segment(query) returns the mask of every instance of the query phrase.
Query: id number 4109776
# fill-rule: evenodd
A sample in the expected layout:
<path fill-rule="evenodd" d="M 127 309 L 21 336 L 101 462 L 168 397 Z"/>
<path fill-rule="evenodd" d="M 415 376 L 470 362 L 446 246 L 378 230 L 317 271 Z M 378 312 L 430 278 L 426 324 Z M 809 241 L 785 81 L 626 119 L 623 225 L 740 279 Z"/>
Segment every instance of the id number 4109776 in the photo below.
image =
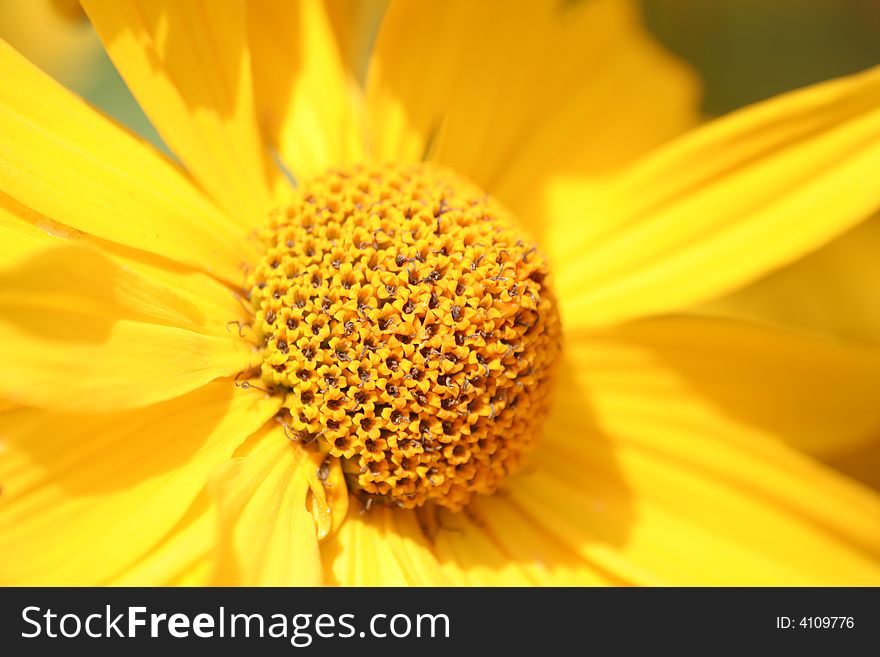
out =
<path fill-rule="evenodd" d="M 776 625 L 777 629 L 850 629 L 854 628 L 854 618 L 846 616 L 804 616 L 798 617 L 776 616 Z"/>

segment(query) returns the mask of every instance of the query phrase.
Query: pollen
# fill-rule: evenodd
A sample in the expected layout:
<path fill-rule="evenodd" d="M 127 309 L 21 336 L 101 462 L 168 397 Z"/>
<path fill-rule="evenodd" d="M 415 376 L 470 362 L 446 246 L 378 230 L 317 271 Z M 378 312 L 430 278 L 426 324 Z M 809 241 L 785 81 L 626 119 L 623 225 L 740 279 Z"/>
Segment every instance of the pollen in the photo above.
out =
<path fill-rule="evenodd" d="M 410 508 L 430 503 L 458 510 L 476 494 L 492 494 L 537 442 L 548 407 L 552 375 L 560 348 L 560 323 L 546 260 L 500 204 L 453 172 L 437 165 L 421 163 L 407 166 L 375 165 L 332 171 L 298 186 L 289 204 L 273 213 L 261 236 L 267 251 L 249 275 L 250 299 L 255 311 L 254 329 L 265 347 L 260 376 L 267 385 L 285 395 L 285 424 L 292 439 L 308 443 L 341 460 L 348 486 L 364 500 Z"/>

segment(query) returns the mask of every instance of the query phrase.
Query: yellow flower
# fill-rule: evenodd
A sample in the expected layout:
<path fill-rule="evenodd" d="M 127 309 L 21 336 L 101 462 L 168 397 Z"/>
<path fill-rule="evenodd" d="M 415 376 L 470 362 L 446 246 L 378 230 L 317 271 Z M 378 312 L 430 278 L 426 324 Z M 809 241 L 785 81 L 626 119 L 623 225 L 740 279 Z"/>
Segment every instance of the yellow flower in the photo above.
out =
<path fill-rule="evenodd" d="M 631 2 L 612 0 L 579 3 L 391 2 L 383 16 L 362 90 L 356 63 L 365 44 L 348 18 L 356 8 L 368 23 L 372 6 L 346 2 L 113 2 L 83 3 L 108 52 L 182 168 L 76 99 L 4 44 L 0 90 L 0 399 L 0 582 L 34 584 L 880 584 L 880 501 L 877 494 L 803 452 L 839 456 L 869 447 L 880 423 L 880 355 L 866 347 L 750 321 L 715 318 L 687 310 L 722 297 L 824 245 L 880 210 L 880 70 L 780 97 L 678 136 L 695 123 L 692 77 L 645 37 Z M 395 463 L 394 474 L 359 469 L 372 424 L 340 432 L 359 410 L 334 396 L 357 344 L 372 367 L 364 380 L 389 436 L 381 453 Z M 483 432 L 477 445 L 455 421 L 438 446 L 432 428 L 464 380 L 442 378 L 476 370 L 472 427 Z M 539 443 L 532 449 L 543 408 L 542 377 L 553 375 L 556 298 L 564 327 L 553 404 Z M 415 453 L 444 467 L 452 485 L 409 463 L 400 420 L 432 434 Z M 296 380 L 326 373 L 334 356 L 339 371 L 310 398 Z M 394 354 L 411 357 L 400 417 L 389 384 L 405 374 Z M 453 332 L 458 315 L 481 325 L 474 348 Z M 363 242 L 376 261 L 341 270 L 368 226 Z M 490 276 L 475 250 L 483 230 L 499 272 Z M 397 288 L 428 306 L 416 321 L 398 302 Z M 500 456 L 457 463 L 461 444 Z M 434 369 L 424 391 L 415 384 L 417 363 Z M 506 210 L 460 177 L 497 198 L 523 225 L 515 229 Z M 302 184 L 293 193 L 278 162 Z M 512 402 L 519 384 L 528 414 Z M 396 352 L 381 341 L 394 331 Z"/>

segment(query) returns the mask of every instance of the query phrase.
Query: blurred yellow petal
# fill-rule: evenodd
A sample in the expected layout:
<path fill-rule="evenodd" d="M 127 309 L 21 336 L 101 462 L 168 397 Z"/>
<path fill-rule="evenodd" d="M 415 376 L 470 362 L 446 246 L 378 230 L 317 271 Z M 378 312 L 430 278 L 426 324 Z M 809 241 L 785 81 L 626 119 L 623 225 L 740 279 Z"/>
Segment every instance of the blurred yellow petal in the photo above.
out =
<path fill-rule="evenodd" d="M 780 447 L 744 459 L 733 450 L 707 448 L 705 434 L 696 429 L 688 446 L 666 448 L 673 453 L 681 449 L 685 458 L 692 449 L 714 454 L 716 462 L 702 470 L 682 457 L 664 455 L 646 447 L 615 446 L 613 456 L 618 462 L 623 480 L 606 479 L 596 492 L 586 492 L 572 482 L 594 475 L 596 459 L 606 461 L 610 456 L 584 438 L 572 444 L 574 437 L 584 435 L 576 420 L 566 426 L 559 438 L 546 443 L 547 452 L 554 450 L 555 460 L 549 463 L 543 454 L 536 459 L 543 467 L 539 473 L 512 482 L 512 497 L 549 531 L 579 551 L 583 557 L 629 581 L 644 585 L 876 585 L 880 580 L 880 553 L 876 533 L 880 515 L 877 500 L 833 471 L 805 461 L 804 457 Z M 863 508 L 856 512 L 846 509 L 847 522 L 860 523 L 861 534 L 875 533 L 866 540 L 852 532 L 844 534 L 809 515 L 805 510 L 818 499 L 840 509 L 854 501 Z M 620 498 L 630 499 L 632 519 L 623 523 L 616 517 Z M 616 443 L 629 441 L 634 435 L 624 429 L 610 432 Z M 597 535 L 622 533 L 621 543 L 604 543 Z M 654 440 L 667 440 L 669 428 L 661 424 L 654 432 Z M 789 471 L 810 477 L 787 494 L 785 487 L 801 481 Z M 725 477 L 727 470 L 742 469 L 743 477 Z M 806 490 L 811 494 L 803 500 L 798 495 Z M 674 428 L 674 434 L 687 433 L 683 428 Z"/>
<path fill-rule="evenodd" d="M 828 465 L 861 482 L 872 488 L 880 494 L 880 434 L 877 434 L 873 441 L 854 451 L 843 454 L 838 454 L 826 460 Z"/>
<path fill-rule="evenodd" d="M 821 457 L 850 451 L 870 441 L 880 430 L 880 353 L 771 327 L 730 320 L 693 317 L 667 317 L 643 321 L 597 333 L 569 333 L 571 357 L 584 359 L 573 367 L 586 373 L 598 396 L 608 395 L 607 403 L 638 408 L 640 413 L 674 413 L 680 410 L 700 408 L 702 412 L 715 415 L 719 434 L 742 428 L 751 432 L 762 432 Z"/>
<path fill-rule="evenodd" d="M 182 570 L 175 574 L 173 578 L 167 582 L 167 586 L 178 587 L 203 587 L 209 579 L 213 564 L 209 557 L 205 556 L 201 556 Z"/>
<path fill-rule="evenodd" d="M 349 75 L 360 82 L 364 80 L 377 30 L 388 4 L 388 0 L 324 0 L 325 8 L 333 29 L 336 42 Z"/>
<path fill-rule="evenodd" d="M 213 552 L 216 535 L 216 520 L 210 512 L 204 494 L 200 494 L 174 528 L 147 553 L 105 584 L 115 586 L 164 586 L 185 585 L 182 579 L 189 585 L 207 585 L 209 580 L 210 556 Z M 205 561 L 209 568 L 202 568 Z"/>
<path fill-rule="evenodd" d="M 418 584 L 421 578 L 419 571 L 408 569 L 387 537 L 387 526 L 392 520 L 393 511 L 386 508 L 379 508 L 364 512 L 362 506 L 352 504 L 349 509 L 349 517 L 330 541 L 322 545 L 321 554 L 327 573 L 327 583 L 348 586 L 404 586 Z"/>
<path fill-rule="evenodd" d="M 0 499 L 0 580 L 5 584 L 52 585 L 98 584 L 115 576 L 148 551 L 180 521 L 193 499 L 205 484 L 209 472 L 229 458 L 240 443 L 278 410 L 279 402 L 253 390 L 240 390 L 226 379 L 164 403 L 134 411 L 94 416 L 82 416 L 25 409 L 11 411 L 0 417 L 0 440 L 5 448 L 0 456 L 0 479 L 3 483 L 3 495 Z"/>
<path fill-rule="evenodd" d="M 818 251 L 732 294 L 699 307 L 699 311 L 760 321 L 765 321 L 876 346 L 880 343 L 880 304 L 877 299 L 880 288 L 880 216 L 875 216 Z"/>
<path fill-rule="evenodd" d="M 544 586 L 590 586 L 627 584 L 626 580 L 617 575 L 608 574 L 594 563 L 585 559 L 564 540 L 548 532 L 539 517 L 531 516 L 512 500 L 505 490 L 491 497 L 479 498 L 471 505 L 470 512 L 477 520 L 477 531 L 482 531 L 503 551 L 507 559 L 517 564 L 533 584 Z M 463 530 L 460 537 L 455 535 L 456 519 L 450 519 L 449 524 L 453 535 L 449 537 L 449 541 L 460 541 L 465 544 L 468 539 Z"/>
<path fill-rule="evenodd" d="M 82 244 L 64 244 L 44 249 L 0 272 L 0 306 L 41 309 L 50 314 L 56 311 L 77 312 L 175 327 L 200 332 L 205 322 L 203 309 L 196 304 L 177 295 L 174 290 L 119 265 L 96 249 Z"/>
<path fill-rule="evenodd" d="M 263 145 L 255 111 L 244 3 L 235 1 L 171 0 L 86 0 L 83 4 L 108 53 L 137 100 L 163 139 L 205 190 L 244 227 L 258 227 L 273 204 L 271 190 L 277 174 Z"/>
<path fill-rule="evenodd" d="M 0 66 L 4 73 L 4 84 L 0 88 L 0 198 L 6 208 L 12 201 L 34 212 L 93 236 L 166 257 L 237 283 L 241 281 L 240 264 L 253 256 L 252 248 L 244 239 L 244 232 L 212 204 L 175 167 L 151 147 L 118 127 L 31 65 L 5 43 L 0 43 Z"/>
<path fill-rule="evenodd" d="M 210 491 L 217 508 L 219 535 L 216 540 L 217 561 L 212 583 L 219 585 L 278 586 L 309 586 L 322 584 L 322 573 L 314 522 L 306 504 L 308 492 L 321 458 L 288 440 L 279 424 L 273 423 L 262 434 L 253 450 L 245 456 L 234 458 L 216 469 L 211 478 Z"/>
<path fill-rule="evenodd" d="M 149 285 L 161 285 L 166 289 L 163 294 L 175 296 L 179 301 L 198 308 L 199 312 L 188 315 L 202 332 L 226 336 L 232 332 L 239 333 L 247 325 L 249 318 L 241 302 L 229 288 L 209 275 L 148 253 L 124 248 L 70 229 L 27 210 L 7 197 L 0 199 L 0 269 L 20 265 L 32 257 L 54 247 L 65 253 L 74 253 L 77 248 L 94 247 L 120 267 L 124 277 L 131 277 L 130 272 L 136 272 L 135 279 L 148 281 Z M 59 284 L 71 287 L 73 280 L 60 280 L 65 275 L 72 274 L 74 278 L 84 276 L 86 272 L 70 272 L 50 266 L 45 268 L 42 273 L 57 278 Z M 25 279 L 23 283 L 44 293 L 46 286 L 40 280 Z M 73 291 L 82 296 L 89 288 Z M 107 260 L 92 256 L 98 262 Z"/>
<path fill-rule="evenodd" d="M 431 521 L 424 519 L 437 511 L 431 508 L 414 511 L 376 507 L 366 510 L 359 504 L 352 505 L 349 516 L 336 535 L 320 546 L 328 583 L 354 586 L 549 585 L 565 586 L 620 583 L 618 578 L 605 575 L 600 569 L 586 561 L 557 538 L 548 535 L 541 523 L 525 515 L 500 494 L 493 498 L 479 498 L 467 512 L 451 514 L 442 511 Z"/>
<path fill-rule="evenodd" d="M 468 582 L 467 575 L 458 564 L 441 561 L 425 527 L 415 511 L 377 507 L 366 510 L 361 503 L 353 503 L 349 509 L 349 515 L 338 532 L 321 545 L 321 554 L 324 565 L 326 583 L 345 586 L 440 586 L 463 585 Z"/>
<path fill-rule="evenodd" d="M 338 166 L 362 159 L 363 145 L 359 92 L 351 66 L 336 39 L 328 11 L 332 7 L 338 10 L 354 7 L 352 2 L 308 2 L 280 3 L 273 0 L 256 0 L 248 3 L 248 26 L 254 61 L 254 85 L 260 119 L 287 169 L 296 177 L 310 177 L 331 166 Z M 352 15 L 339 16 L 341 24 L 354 25 Z"/>
<path fill-rule="evenodd" d="M 434 539 L 435 550 L 444 568 L 459 574 L 467 586 L 527 586 L 535 583 L 525 568 L 510 557 L 473 518 L 463 514 L 457 514 L 451 522 L 439 524 Z"/>
<path fill-rule="evenodd" d="M 94 81 L 96 65 L 101 52 L 100 43 L 81 10 L 78 3 L 71 0 L 60 2 L 56 0 L 2 0 L 0 4 L 0 37 L 54 78 L 70 86 L 74 85 L 81 89 Z"/>
<path fill-rule="evenodd" d="M 734 417 L 722 406 L 707 400 L 668 360 L 672 349 L 661 353 L 638 337 L 653 334 L 690 336 L 690 348 L 699 354 L 702 344 L 697 331 L 689 331 L 677 320 L 653 320 L 651 330 L 625 329 L 592 338 L 572 336 L 568 343 L 566 373 L 544 442 L 534 455 L 535 471 L 511 481 L 510 496 L 550 531 L 596 564 L 640 584 L 745 584 L 860 585 L 880 582 L 880 497 L 774 439 L 775 426 L 763 427 Z M 807 426 L 813 407 L 804 406 L 804 419 L 793 427 Z M 664 321 L 672 321 L 675 330 L 664 330 Z M 736 342 L 729 338 L 730 349 L 736 352 Z"/>
<path fill-rule="evenodd" d="M 691 126 L 696 120 L 696 84 L 686 69 L 655 45 L 640 25 L 636 4 L 627 0 L 602 0 L 575 3 L 439 0 L 427 2 L 391 2 L 382 22 L 368 76 L 368 104 L 374 159 L 384 161 L 436 160 L 453 167 L 505 203 L 537 233 L 542 230 L 546 185 L 559 175 L 579 179 L 605 173 Z M 645 106 L 650 106 L 650 119 L 645 118 Z"/>
<path fill-rule="evenodd" d="M 0 353 L 6 374 L 0 379 L 0 395 L 19 403 L 54 410 L 74 412 L 104 412 L 145 406 L 194 390 L 215 378 L 237 374 L 261 362 L 251 343 L 239 338 L 237 332 L 221 334 L 206 328 L 205 312 L 211 309 L 179 295 L 174 290 L 120 265 L 94 248 L 79 244 L 63 244 L 34 253 L 15 265 L 0 271 Z"/>
<path fill-rule="evenodd" d="M 71 311 L 55 310 L 49 315 L 44 308 L 4 307 L 0 330 L 0 356 L 3 360 L 5 372 L 0 384 L 0 394 L 19 403 L 43 408 L 88 413 L 140 407 L 183 394 L 220 376 L 230 376 L 259 363 L 261 358 L 240 347 L 232 340 L 207 336 L 182 329 L 128 320 L 119 320 Z"/>
<path fill-rule="evenodd" d="M 0 267 L 5 268 L 19 263 L 29 257 L 52 246 L 60 243 L 61 238 L 56 237 L 28 221 L 28 216 L 34 215 L 8 197 L 0 197 Z"/>
<path fill-rule="evenodd" d="M 816 249 L 874 214 L 880 206 L 880 188 L 875 181 L 880 166 L 880 73 L 879 69 L 783 95 L 716 121 L 658 150 L 621 178 L 600 203 L 591 189 L 583 196 L 576 183 L 558 185 L 554 191 L 553 230 L 548 231 L 550 255 L 555 262 L 557 285 L 570 326 L 600 325 L 692 305 L 729 292 Z"/>

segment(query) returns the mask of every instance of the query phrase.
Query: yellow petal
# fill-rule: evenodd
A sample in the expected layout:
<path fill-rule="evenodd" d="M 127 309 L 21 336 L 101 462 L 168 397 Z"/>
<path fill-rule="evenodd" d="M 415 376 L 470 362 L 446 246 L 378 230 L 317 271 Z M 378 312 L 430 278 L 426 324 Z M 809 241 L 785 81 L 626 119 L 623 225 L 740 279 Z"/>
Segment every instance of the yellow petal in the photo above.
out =
<path fill-rule="evenodd" d="M 197 305 L 179 296 L 171 289 L 135 272 L 122 267 L 96 249 L 83 244 L 64 244 L 45 249 L 0 272 L 0 306 L 42 309 L 48 314 L 57 310 L 131 320 L 199 331 L 205 323 L 204 313 Z"/>
<path fill-rule="evenodd" d="M 373 507 L 367 510 L 361 503 L 353 502 L 349 507 L 349 515 L 336 534 L 321 545 L 321 554 L 324 565 L 326 583 L 345 586 L 442 586 L 466 584 L 467 580 L 459 567 L 455 564 L 441 562 L 416 513 L 408 510 Z"/>
<path fill-rule="evenodd" d="M 534 455 L 535 471 L 510 482 L 511 499 L 584 557 L 632 582 L 650 584 L 801 584 L 810 585 L 868 584 L 880 582 L 880 497 L 774 439 L 774 428 L 753 424 L 755 418 L 740 419 L 712 397 L 713 390 L 678 373 L 665 356 L 623 331 L 593 340 L 569 340 L 567 369 L 543 444 Z M 690 335 L 690 347 L 705 360 L 711 357 L 696 332 L 679 325 L 674 333 Z M 801 412 L 809 417 L 812 404 L 826 404 L 820 394 L 806 400 Z M 659 321 L 646 323 L 641 335 L 649 336 L 648 324 L 656 324 L 659 337 L 671 335 Z M 785 394 L 767 390 L 786 406 Z M 796 372 L 788 383 L 796 386 Z"/>
<path fill-rule="evenodd" d="M 220 585 L 279 586 L 310 586 L 322 584 L 322 572 L 314 521 L 307 507 L 306 498 L 321 458 L 288 441 L 278 423 L 273 423 L 262 434 L 253 450 L 245 456 L 235 458 L 219 467 L 211 477 L 210 489 L 219 520 L 216 568 L 212 583 Z"/>
<path fill-rule="evenodd" d="M 97 61 L 101 51 L 99 42 L 79 8 L 78 4 L 71 2 L 62 7 L 57 0 L 32 0 L 24 1 L 6 0 L 0 3 L 0 38 L 4 39 L 50 75 L 66 84 L 77 85 L 80 89 L 94 83 Z"/>
<path fill-rule="evenodd" d="M 235 548 L 227 539 L 217 546 L 218 533 L 216 508 L 209 506 L 208 494 L 199 496 L 175 528 L 152 550 L 111 583 L 124 586 L 165 585 L 207 585 L 217 581 L 218 559 L 239 559 L 243 562 L 259 558 L 249 554 L 234 555 L 229 552 Z M 334 505 L 332 510 L 333 522 L 340 523 L 347 509 L 347 494 L 344 480 L 336 476 L 338 465 L 332 467 L 325 484 L 331 500 L 323 500 Z M 275 440 L 279 436 L 268 437 L 272 427 L 266 427 L 248 440 L 236 453 L 246 452 L 267 440 Z M 308 479 L 311 494 L 320 493 L 323 486 L 317 480 L 315 468 L 305 468 L 302 474 Z M 219 498 L 222 517 L 228 519 L 229 507 L 228 498 L 221 494 Z M 315 519 L 315 502 L 313 498 L 311 513 Z M 242 570 L 254 570 L 254 565 L 247 565 Z M 221 564 L 219 568 L 229 568 L 231 564 Z M 242 525 L 232 532 L 238 532 L 244 529 Z M 271 577 L 267 576 L 267 583 L 272 584 Z M 317 518 L 314 527 L 319 531 Z M 226 576 L 234 575 L 227 570 Z"/>
<path fill-rule="evenodd" d="M 257 364 L 261 359 L 231 339 L 212 337 L 178 328 L 63 310 L 48 311 L 31 307 L 4 307 L 0 330 L 0 356 L 4 363 L 4 375 L 0 382 L 0 395 L 22 404 L 71 412 L 92 413 L 140 407 L 183 394 L 218 377 L 236 374 Z"/>
<path fill-rule="evenodd" d="M 353 3 L 315 2 L 278 3 L 273 0 L 256 0 L 248 3 L 248 27 L 254 62 L 254 86 L 261 121 L 289 171 L 297 178 L 311 176 L 330 166 L 337 166 L 360 159 L 363 153 L 362 127 L 360 123 L 359 92 L 351 65 L 337 42 L 328 12 L 330 5 L 338 10 Z M 354 25 L 355 16 L 347 15 L 340 17 L 346 24 Z"/>
<path fill-rule="evenodd" d="M 332 26 L 341 57 L 350 76 L 359 81 L 364 81 L 373 44 L 380 22 L 387 7 L 388 0 L 324 0 L 324 5 Z"/>
<path fill-rule="evenodd" d="M 350 516 L 331 540 L 321 546 L 321 553 L 327 573 L 327 583 L 346 586 L 405 586 L 413 583 L 385 536 L 385 526 L 390 515 L 388 509 L 370 509 L 370 517 L 365 519 L 357 517 L 358 509 L 363 510 L 361 506 L 352 504 L 349 511 Z"/>
<path fill-rule="evenodd" d="M 95 416 L 78 416 L 24 409 L 11 411 L 0 417 L 0 440 L 5 448 L 0 456 L 0 481 L 4 482 L 0 506 L 0 582 L 7 584 L 50 585 L 99 584 L 118 575 L 159 542 L 184 516 L 191 502 L 205 485 L 209 472 L 231 456 L 239 444 L 277 411 L 278 401 L 251 390 L 238 390 L 230 380 L 215 382 L 185 396 L 140 410 Z"/>
<path fill-rule="evenodd" d="M 210 276 L 148 253 L 124 248 L 70 229 L 28 211 L 8 198 L 0 198 L 0 269 L 33 266 L 32 258 L 40 258 L 47 265 L 21 281 L 23 288 L 30 288 L 42 295 L 58 286 L 66 287 L 83 301 L 94 292 L 110 290 L 108 281 L 95 280 L 95 272 L 79 271 L 90 262 L 100 265 L 112 260 L 112 268 L 119 277 L 155 288 L 158 296 L 189 306 L 192 310 L 189 314 L 192 328 L 211 334 L 223 336 L 245 332 L 249 317 L 240 299 L 227 287 Z M 48 250 L 55 248 L 54 252 L 67 254 L 67 264 L 73 265 L 73 269 L 46 260 Z M 118 301 L 131 305 L 133 300 L 126 301 L 116 294 Z M 74 280 L 79 280 L 80 288 L 75 290 Z M 72 254 L 82 254 L 82 260 L 74 258 Z"/>
<path fill-rule="evenodd" d="M 28 221 L 28 214 L 25 208 L 16 203 L 8 197 L 0 197 L 0 267 L 6 267 L 17 264 L 38 252 L 59 243 L 62 238 L 56 237 Z"/>
<path fill-rule="evenodd" d="M 206 555 L 199 558 L 183 570 L 176 574 L 173 579 L 169 580 L 166 586 L 181 587 L 201 587 L 206 586 L 205 582 L 209 580 L 212 566 L 212 562 Z"/>
<path fill-rule="evenodd" d="M 880 493 L 880 434 L 878 434 L 873 441 L 859 449 L 849 453 L 835 455 L 826 461 L 830 466 L 842 472 L 848 476 L 860 481 Z"/>
<path fill-rule="evenodd" d="M 569 326 L 597 325 L 679 308 L 725 294 L 819 247 L 875 213 L 880 205 L 880 187 L 876 183 L 876 172 L 880 167 L 880 68 L 792 93 L 754 106 L 710 124 L 658 150 L 623 176 L 599 204 L 592 189 L 582 197 L 577 184 L 560 184 L 553 192 L 552 229 L 547 231 L 549 251 L 555 261 L 558 290 L 565 304 Z"/>
<path fill-rule="evenodd" d="M 148 552 L 106 583 L 111 586 L 146 586 L 207 585 L 209 581 L 212 554 L 216 537 L 216 522 L 208 507 L 206 494 L 202 493 L 172 530 Z"/>
<path fill-rule="evenodd" d="M 310 477 L 310 486 L 313 494 L 310 504 L 310 509 L 316 522 L 318 539 L 324 539 L 341 527 L 348 513 L 349 495 L 344 473 L 339 459 L 329 458 L 326 466 L 326 476 L 321 484 L 317 479 L 317 471 L 314 478 Z"/>
<path fill-rule="evenodd" d="M 206 191 L 244 227 L 257 227 L 272 204 L 271 189 L 277 173 L 262 143 L 254 105 L 250 54 L 247 39 L 244 3 L 233 0 L 218 3 L 201 0 L 187 0 L 138 2 L 134 0 L 87 0 L 83 4 L 108 53 L 137 100 L 164 140 Z"/>
<path fill-rule="evenodd" d="M 495 498 L 481 498 L 466 512 L 452 514 L 441 512 L 435 517 L 425 517 L 437 512 L 430 508 L 414 511 L 376 507 L 366 510 L 360 503 L 351 505 L 349 516 L 335 535 L 321 546 L 327 582 L 347 586 L 437 586 L 464 585 L 481 586 L 548 585 L 580 585 L 620 582 L 617 578 L 603 575 L 600 569 L 582 558 L 562 542 L 547 535 L 544 525 L 529 518 L 499 495 Z"/>
<path fill-rule="evenodd" d="M 478 499 L 470 506 L 470 513 L 476 518 L 476 529 L 469 530 L 483 532 L 502 550 L 508 560 L 514 562 L 533 584 L 544 586 L 580 586 L 619 585 L 628 583 L 617 575 L 607 573 L 593 562 L 585 559 L 568 545 L 566 541 L 549 533 L 539 516 L 531 516 L 511 500 L 506 490 L 493 496 Z M 463 548 L 470 543 L 471 538 L 465 530 L 456 536 L 455 528 L 457 519 L 453 518 L 449 520 L 451 534 L 447 539 L 451 542 L 460 542 Z"/>
<path fill-rule="evenodd" d="M 453 569 L 461 575 L 467 585 L 474 586 L 525 586 L 534 584 L 535 580 L 521 563 L 514 559 L 471 517 L 458 513 L 454 518 L 441 522 L 434 538 L 436 552 L 445 570 Z"/>
<path fill-rule="evenodd" d="M 699 311 L 774 323 L 873 345 L 880 345 L 880 306 L 877 302 L 877 291 L 880 280 L 880 214 L 875 216 L 818 251 L 732 294 L 699 307 Z"/>
<path fill-rule="evenodd" d="M 210 203 L 173 165 L 152 148 L 104 118 L 21 57 L 5 43 L 0 43 L 0 66 L 5 74 L 0 95 L 0 193 L 29 210 L 93 236 L 166 257 L 199 268 L 236 284 L 241 282 L 240 264 L 253 258 L 253 247 L 246 242 L 243 231 Z"/>
<path fill-rule="evenodd" d="M 625 0 L 601 0 L 575 3 L 439 0 L 427 2 L 391 2 L 381 26 L 369 72 L 367 90 L 374 158 L 380 161 L 432 159 L 449 165 L 501 199 L 536 232 L 542 229 L 546 184 L 560 176 L 581 180 L 610 171 L 693 124 L 696 119 L 696 85 L 687 71 L 652 42 L 640 25 L 636 3 Z"/>
<path fill-rule="evenodd" d="M 0 396 L 27 405 L 67 412 L 104 412 L 146 406 L 193 390 L 218 377 L 235 375 L 258 363 L 260 358 L 254 347 L 235 332 L 222 334 L 217 329 L 218 319 L 209 324 L 205 314 L 207 308 L 181 295 L 172 288 L 129 269 L 85 244 L 65 244 L 32 253 L 30 257 L 0 272 L 0 353 L 6 374 L 0 379 Z"/>
<path fill-rule="evenodd" d="M 880 353 L 767 326 L 729 320 L 693 317 L 667 317 L 644 321 L 598 333 L 570 334 L 572 367 L 595 387 L 599 396 L 608 395 L 607 403 L 621 407 L 638 402 L 641 414 L 672 414 L 698 408 L 707 415 L 715 414 L 719 433 L 741 429 L 760 432 L 818 456 L 828 456 L 859 448 L 880 432 Z"/>

